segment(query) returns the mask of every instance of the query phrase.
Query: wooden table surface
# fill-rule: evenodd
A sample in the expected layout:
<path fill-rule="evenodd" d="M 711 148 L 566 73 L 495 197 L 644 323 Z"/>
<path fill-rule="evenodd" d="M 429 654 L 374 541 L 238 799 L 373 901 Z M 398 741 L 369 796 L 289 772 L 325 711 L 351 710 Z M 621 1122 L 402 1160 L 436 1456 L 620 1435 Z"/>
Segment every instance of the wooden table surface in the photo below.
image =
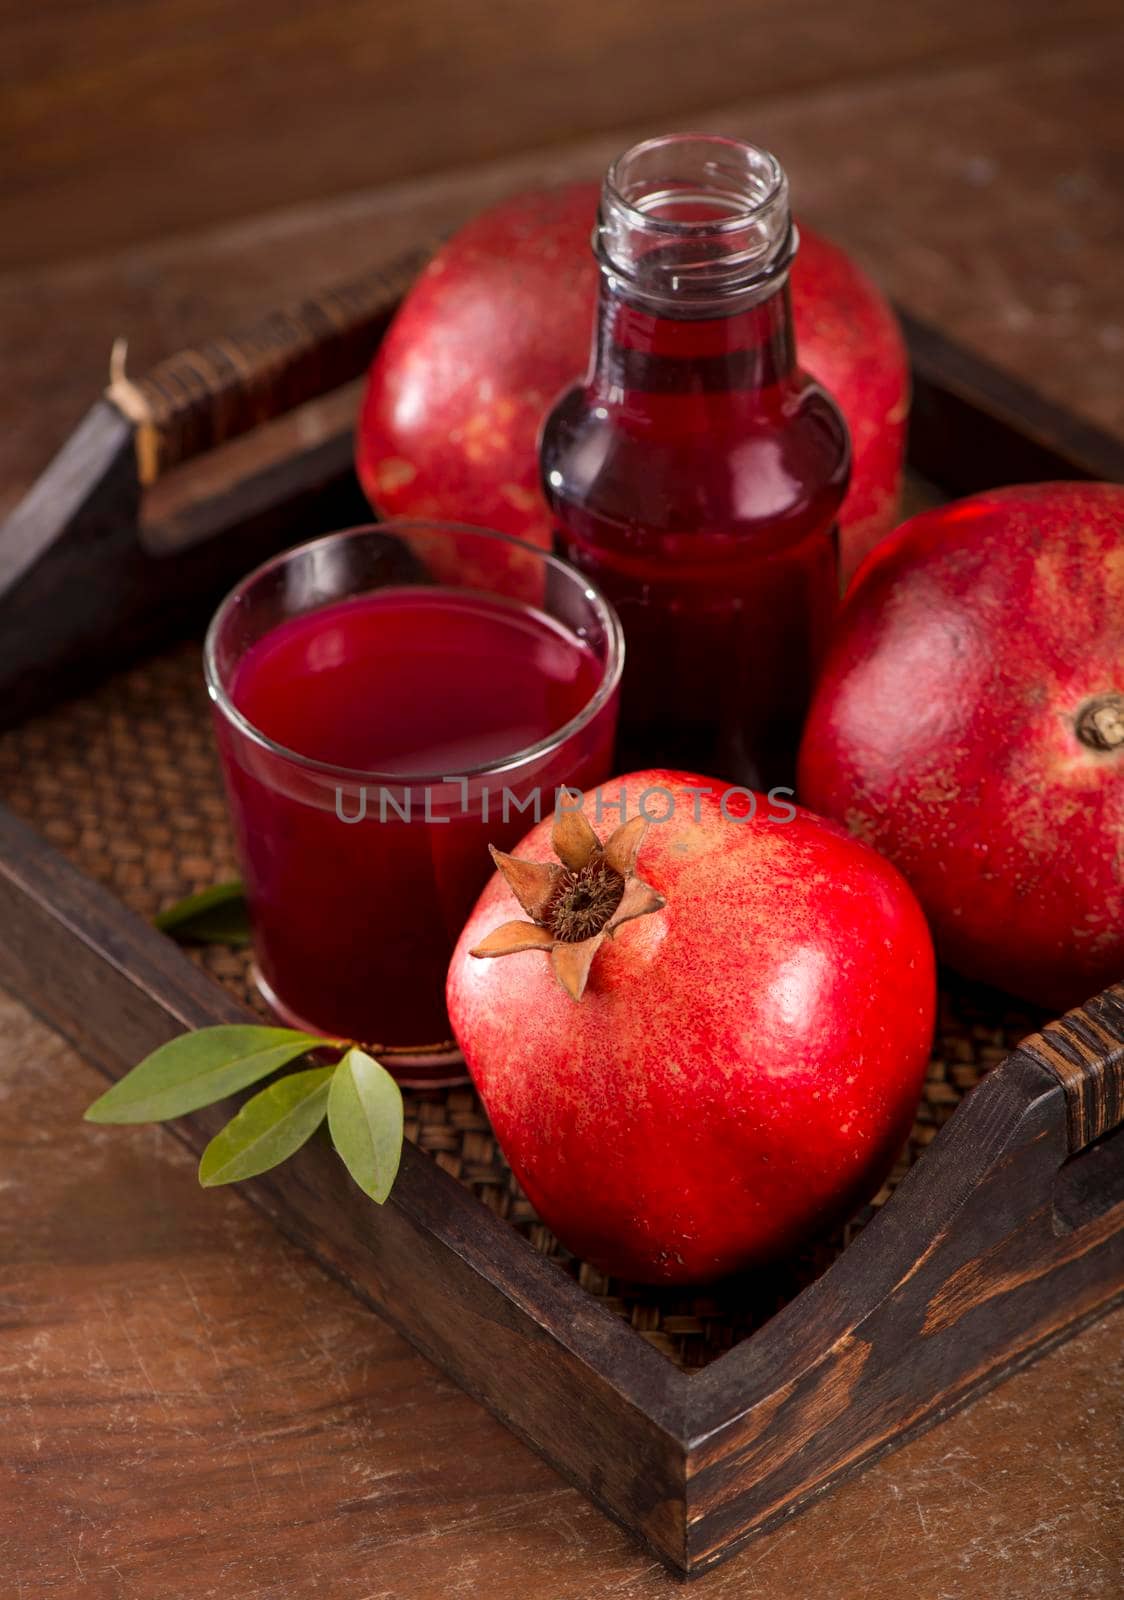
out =
<path fill-rule="evenodd" d="M 286 1242 L 232 1190 L 201 1191 L 190 1156 L 162 1129 L 93 1129 L 79 1119 L 103 1080 L 11 998 L 0 995 L 2 1188 L 0 1311 L 0 1595 L 5 1600 L 346 1600 L 521 1600 L 670 1600 L 683 1587 L 381 1322 Z M 920 1600 L 1115 1600 L 1124 1552 L 1120 1514 L 1121 1313 L 1106 1319 L 690 1587 L 708 1600 L 899 1600 L 904 1592 Z"/>
<path fill-rule="evenodd" d="M 337 128 L 331 74 L 359 8 L 281 6 L 295 100 L 324 118 L 324 144 L 339 176 L 330 193 L 295 137 L 276 83 L 248 82 L 255 115 L 272 114 L 294 179 L 286 191 L 258 148 L 241 165 L 213 139 L 171 183 L 144 160 L 144 125 L 108 134 L 95 114 L 112 91 L 111 49 L 130 8 L 65 6 L 85 53 L 51 69 L 69 88 L 70 121 L 53 121 L 39 12 L 15 22 L 22 93 L 5 101 L 0 126 L 25 141 L 6 192 L 0 295 L 0 513 L 13 503 L 99 389 L 112 336 L 128 333 L 136 367 L 283 299 L 383 258 L 528 181 L 594 172 L 635 132 L 684 121 L 759 137 L 786 159 L 801 213 L 849 245 L 905 304 L 1079 412 L 1124 434 L 1119 246 L 1124 31 L 1114 7 L 951 3 L 848 8 L 765 5 L 773 60 L 787 62 L 810 15 L 807 62 L 769 77 L 745 40 L 699 55 L 664 17 L 644 70 L 683 59 L 684 86 L 655 119 L 651 93 L 594 91 L 570 121 L 543 123 L 533 94 L 523 93 L 512 131 L 490 129 L 474 98 L 463 138 L 379 150 L 377 171 L 353 155 L 362 119 L 362 72 L 344 69 Z M 79 1118 L 99 1079 L 13 997 L 0 994 L 0 1600 L 210 1600 L 435 1600 L 458 1596 L 556 1600 L 673 1595 L 679 1587 L 602 1516 L 230 1192 L 200 1192 L 186 1154 L 161 1130 L 90 1129 Z M 1110 1600 L 1124 1565 L 1120 1471 L 1124 1314 L 1118 1312 L 855 1480 L 694 1586 L 697 1594 L 794 1600 Z M 151 46 L 122 70 L 160 145 L 160 90 L 185 94 L 176 53 Z M 550 22 L 564 85 L 591 71 L 589 49 Z M 620 49 L 649 8 L 580 4 L 580 19 L 601 12 Z M 387 8 L 420 60 L 429 60 L 448 0 L 414 36 L 405 6 Z M 203 0 L 178 0 L 166 9 L 187 32 L 236 13 Z M 144 224 L 107 215 L 135 172 Z M 280 207 L 240 222 L 249 191 Z M 410 129 L 418 123 L 400 86 L 390 108 Z M 712 27 L 743 8 L 705 0 Z M 481 65 L 473 90 L 486 108 L 494 82 Z M 299 89 L 302 49 L 316 68 Z M 548 134 L 545 153 L 516 153 Z M 776 42 L 792 17 L 789 53 Z"/>

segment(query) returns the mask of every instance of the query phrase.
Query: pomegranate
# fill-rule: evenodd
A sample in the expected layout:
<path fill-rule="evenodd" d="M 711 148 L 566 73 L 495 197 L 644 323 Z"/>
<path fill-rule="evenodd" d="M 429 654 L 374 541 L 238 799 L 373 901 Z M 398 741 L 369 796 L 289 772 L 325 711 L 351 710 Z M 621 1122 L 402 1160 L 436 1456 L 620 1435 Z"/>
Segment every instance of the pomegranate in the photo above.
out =
<path fill-rule="evenodd" d="M 547 547 L 551 524 L 539 485 L 536 445 L 542 419 L 553 400 L 587 365 L 596 293 L 596 267 L 589 247 L 599 187 L 585 183 L 520 195 L 486 211 L 458 232 L 434 257 L 403 304 L 370 369 L 357 429 L 357 471 L 374 508 L 386 515 L 432 516 L 489 526 Z M 854 460 L 851 487 L 840 518 L 843 577 L 894 523 L 902 470 L 909 391 L 908 363 L 896 318 L 878 289 L 842 250 L 804 227 L 791 281 L 800 362 L 836 396 L 851 427 Z"/>
<path fill-rule="evenodd" d="M 934 957 L 923 914 L 895 868 L 839 828 L 789 804 L 684 773 L 650 770 L 623 777 L 535 827 L 484 890 L 453 953 L 447 988 L 450 1019 L 499 1141 L 538 1213 L 574 1253 L 628 1280 L 677 1283 L 711 1280 L 783 1254 L 847 1214 L 878 1188 L 907 1136 L 926 1069 L 935 1008 Z M 619 800 L 627 820 L 602 843 L 588 820 Z M 559 864 L 546 860 L 552 836 Z"/>
<path fill-rule="evenodd" d="M 799 792 L 807 805 L 841 822 L 900 866 L 926 908 L 942 956 L 959 971 L 1060 1010 L 1072 1006 L 1124 974 L 1124 486 L 1058 483 L 991 491 L 913 518 L 871 556 L 855 580 L 809 716 L 800 757 Z"/>
<path fill-rule="evenodd" d="M 911 384 L 908 357 L 895 313 L 878 288 L 841 248 L 801 225 L 799 250 L 792 272 L 792 294 L 799 363 L 835 397 L 847 420 L 852 442 L 851 484 L 839 516 L 841 579 L 845 584 L 870 550 L 898 524 Z"/>
<path fill-rule="evenodd" d="M 538 482 L 537 433 L 550 403 L 587 363 L 597 280 L 589 245 L 599 192 L 595 184 L 526 193 L 481 213 L 434 255 L 401 306 L 371 365 L 357 426 L 355 467 L 373 508 L 385 515 L 430 516 L 486 526 L 549 548 L 550 522 Z"/>

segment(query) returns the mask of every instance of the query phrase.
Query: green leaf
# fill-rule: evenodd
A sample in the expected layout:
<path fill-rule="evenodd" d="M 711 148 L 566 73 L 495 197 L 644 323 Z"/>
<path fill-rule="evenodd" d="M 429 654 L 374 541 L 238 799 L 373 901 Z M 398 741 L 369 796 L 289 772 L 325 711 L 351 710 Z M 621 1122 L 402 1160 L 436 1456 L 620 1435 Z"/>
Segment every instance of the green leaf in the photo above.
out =
<path fill-rule="evenodd" d="M 253 1096 L 209 1143 L 200 1159 L 199 1180 L 203 1186 L 215 1186 L 251 1177 L 271 1169 L 296 1152 L 313 1133 L 326 1116 L 330 1083 L 336 1068 L 329 1066 L 288 1074 Z"/>
<path fill-rule="evenodd" d="M 328 1122 L 333 1143 L 356 1184 L 377 1203 L 384 1203 L 391 1189 L 400 1163 L 403 1134 L 403 1108 L 401 1092 L 395 1080 L 378 1062 L 357 1047 L 351 1047 L 335 1069 L 328 1098 Z"/>
<path fill-rule="evenodd" d="M 249 1025 L 226 1025 L 202 1029 L 177 1037 L 153 1052 L 91 1105 L 85 1113 L 86 1120 L 101 1123 L 141 1123 L 174 1118 L 224 1098 L 270 1074 L 306 1052 L 331 1041 L 283 1028 Z"/>
<path fill-rule="evenodd" d="M 248 944 L 251 934 L 248 910 L 241 881 L 233 880 L 209 888 L 187 897 L 161 912 L 154 919 L 154 926 L 181 942 L 215 943 L 236 946 Z"/>

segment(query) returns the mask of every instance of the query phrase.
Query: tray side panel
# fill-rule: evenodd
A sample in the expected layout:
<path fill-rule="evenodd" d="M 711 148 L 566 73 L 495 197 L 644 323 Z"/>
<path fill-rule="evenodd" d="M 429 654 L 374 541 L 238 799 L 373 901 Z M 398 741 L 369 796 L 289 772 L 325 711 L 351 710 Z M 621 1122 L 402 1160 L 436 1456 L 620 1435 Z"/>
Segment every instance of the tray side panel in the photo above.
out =
<path fill-rule="evenodd" d="M 1015 377 L 898 307 L 909 351 L 913 383 L 907 457 L 913 467 L 957 497 L 1005 484 L 1071 479 L 1124 481 L 1124 441 L 1052 402 Z"/>
<path fill-rule="evenodd" d="M 710 1369 L 710 1421 L 718 1419 L 723 1392 L 732 1414 L 691 1446 L 688 1470 L 688 1568 L 694 1573 L 716 1563 L 848 1474 L 933 1423 L 1103 1311 L 1124 1291 L 1124 1139 L 1118 1133 L 1069 1162 L 1063 1090 L 1046 1072 L 1018 1055 L 978 1091 L 927 1157 L 839 1265 L 804 1295 L 803 1325 L 785 1315 L 758 1337 L 752 1368 L 735 1353 Z M 736 1415 L 739 1368 L 751 1384 Z M 976 1177 L 972 1160 L 1000 1144 Z M 962 1158 L 966 1182 L 958 1193 L 954 1181 Z"/>
<path fill-rule="evenodd" d="M 674 1567 L 684 1562 L 682 1417 L 688 1379 L 425 1156 L 408 1145 L 390 1202 L 377 1208 L 352 1185 L 326 1140 L 315 1140 L 283 1168 L 239 1186 L 274 1222 L 608 1512 Z M 145 926 L 7 813 L 0 809 L 0 978 L 112 1079 L 183 1028 L 257 1019 L 186 959 L 168 939 Z M 198 1152 L 230 1115 L 230 1104 L 201 1111 L 168 1127 Z"/>

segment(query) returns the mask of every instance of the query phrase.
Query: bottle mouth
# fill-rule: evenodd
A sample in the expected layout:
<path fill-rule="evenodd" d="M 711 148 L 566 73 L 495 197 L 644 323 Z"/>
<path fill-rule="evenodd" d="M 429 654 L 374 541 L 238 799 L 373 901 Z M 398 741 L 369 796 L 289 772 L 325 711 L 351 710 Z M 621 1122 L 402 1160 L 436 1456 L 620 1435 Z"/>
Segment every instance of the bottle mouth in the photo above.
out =
<path fill-rule="evenodd" d="M 756 298 L 776 287 L 787 271 L 796 249 L 786 174 L 772 153 L 742 141 L 705 134 L 676 134 L 647 140 L 628 149 L 609 166 L 602 191 L 594 248 L 604 270 L 622 280 L 633 295 L 663 303 L 704 306 L 718 300 Z"/>

